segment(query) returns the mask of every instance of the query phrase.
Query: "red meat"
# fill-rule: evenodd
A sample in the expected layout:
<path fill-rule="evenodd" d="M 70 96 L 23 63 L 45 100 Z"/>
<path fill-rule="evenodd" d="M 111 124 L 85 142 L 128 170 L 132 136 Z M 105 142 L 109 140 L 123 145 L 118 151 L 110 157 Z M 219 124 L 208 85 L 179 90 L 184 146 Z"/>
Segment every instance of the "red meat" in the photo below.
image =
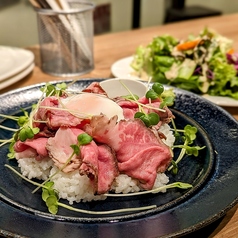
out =
<path fill-rule="evenodd" d="M 143 122 L 139 119 L 129 120 L 122 120 L 117 123 L 117 116 L 109 119 L 102 115 L 100 116 L 96 116 L 91 119 L 90 125 L 86 125 L 85 130 L 97 141 L 108 145 L 115 150 L 117 159 L 119 171 L 139 180 L 141 187 L 145 189 L 152 189 L 155 180 L 157 172 L 164 172 L 171 161 L 172 157 L 172 153 L 170 148 L 162 142 L 158 135 L 155 135 L 153 131 L 145 126 Z"/>

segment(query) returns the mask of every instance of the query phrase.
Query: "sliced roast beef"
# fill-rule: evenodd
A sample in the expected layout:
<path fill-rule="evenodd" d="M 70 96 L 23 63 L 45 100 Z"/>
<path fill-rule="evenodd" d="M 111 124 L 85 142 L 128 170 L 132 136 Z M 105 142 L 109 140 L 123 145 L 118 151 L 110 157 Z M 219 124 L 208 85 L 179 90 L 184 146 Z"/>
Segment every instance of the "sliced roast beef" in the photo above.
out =
<path fill-rule="evenodd" d="M 117 164 L 118 165 L 120 172 L 124 173 L 131 177 L 140 180 L 140 187 L 146 190 L 152 189 L 158 172 L 164 172 L 168 166 L 171 160 L 171 155 L 170 151 L 161 146 L 155 145 L 151 145 L 146 148 L 138 150 L 139 151 L 134 151 L 134 155 L 132 155 L 129 159 L 127 155 L 126 158 L 127 160 Z M 130 148 L 122 148 L 125 149 L 125 152 L 129 152 Z M 125 159 L 125 153 L 122 157 Z"/>
<path fill-rule="evenodd" d="M 23 142 L 19 140 L 14 144 L 14 148 L 16 159 L 27 158 L 34 158 L 37 160 L 41 160 L 47 157 L 48 157 L 48 152 L 46 148 L 47 138 L 42 137 L 42 138 L 31 139 L 27 139 L 27 140 Z"/>
<path fill-rule="evenodd" d="M 118 105 L 122 107 L 125 119 L 133 119 L 136 112 L 138 112 L 139 109 L 138 104 L 139 103 L 143 105 L 142 106 L 142 108 L 145 113 L 149 113 L 153 112 L 157 113 L 160 117 L 161 122 L 169 123 L 174 116 L 168 107 L 163 107 L 164 111 L 158 110 L 156 109 L 159 109 L 161 102 L 159 99 L 150 101 L 145 97 L 140 98 L 138 101 L 138 103 L 135 102 L 129 101 L 125 99 L 120 97 L 121 98 L 117 98 L 116 101 L 118 104 Z M 145 106 L 142 104 L 147 105 Z M 148 106 L 150 107 L 145 107 Z"/>
<path fill-rule="evenodd" d="M 101 94 L 107 96 L 107 94 L 103 88 L 101 87 L 99 82 L 92 82 L 91 84 L 81 91 L 90 93 Z"/>
<path fill-rule="evenodd" d="M 86 124 L 84 128 L 85 132 L 92 136 L 95 141 L 97 142 L 109 145 L 111 147 L 115 150 L 117 150 L 117 142 L 120 140 L 119 135 L 117 132 L 116 126 L 118 118 L 119 117 L 115 116 L 109 119 L 106 116 L 102 115 L 98 115 L 100 116 L 95 116 L 91 118 L 90 124 Z M 114 145 L 113 147 L 110 145 Z M 119 148 L 119 143 L 118 146 Z"/>
<path fill-rule="evenodd" d="M 98 173 L 98 183 L 97 194 L 103 194 L 109 191 L 114 180 L 119 174 L 119 172 L 115 153 L 110 147 L 104 144 L 98 146 L 99 153 L 98 160 L 98 168 L 99 166 Z"/>
<path fill-rule="evenodd" d="M 77 126 L 81 124 L 83 120 L 83 119 L 77 117 L 72 114 L 68 111 L 63 109 L 58 98 L 54 96 L 50 96 L 52 97 L 47 97 L 41 102 L 39 107 L 37 111 L 34 116 L 34 120 L 37 122 L 33 125 L 41 128 L 41 123 L 45 124 L 51 129 L 57 129 L 62 126 Z"/>
<path fill-rule="evenodd" d="M 49 155 L 52 159 L 57 167 L 61 169 L 62 167 L 64 172 L 70 172 L 76 170 L 78 170 L 81 175 L 87 175 L 89 178 L 94 189 L 94 193 L 101 194 L 107 192 L 116 176 L 118 176 L 118 169 L 115 154 L 107 145 L 103 145 L 97 146 L 93 140 L 88 144 L 80 146 L 80 155 L 75 155 L 71 156 L 73 152 L 72 148 L 70 146 L 77 143 L 77 136 L 85 132 L 77 128 L 66 128 L 60 127 L 54 137 L 48 139 L 48 142 L 46 146 L 49 152 Z M 70 163 L 66 164 L 69 160 L 70 157 Z"/>
<path fill-rule="evenodd" d="M 74 154 L 72 157 L 73 150 L 70 146 L 78 143 L 77 138 L 79 134 L 86 133 L 80 129 L 76 128 L 60 127 L 57 131 L 54 137 L 49 138 L 46 147 L 48 151 L 50 156 L 58 168 L 62 168 L 64 167 L 63 171 L 67 173 L 75 170 L 79 170 L 80 174 L 86 174 L 92 179 L 97 179 L 98 161 L 97 162 L 98 156 L 98 150 L 97 145 L 93 141 L 88 144 L 80 146 L 80 154 L 78 155 Z M 67 163 L 70 158 L 68 165 Z"/>
<path fill-rule="evenodd" d="M 151 102 L 145 97 L 143 97 L 139 99 L 139 102 L 146 105 L 150 106 L 150 108 L 143 107 L 144 112 L 147 113 L 153 112 L 157 113 L 160 117 L 161 121 L 165 123 L 169 123 L 174 116 L 170 109 L 168 107 L 164 107 L 162 108 L 166 111 L 156 110 L 160 108 L 161 101 L 160 99 L 152 100 Z M 150 109 L 153 108 L 155 109 Z"/>
<path fill-rule="evenodd" d="M 95 140 L 101 143 L 105 143 L 115 150 L 118 163 L 119 171 L 139 180 L 142 188 L 147 189 L 151 189 L 155 180 L 157 171 L 164 172 L 171 161 L 172 157 L 172 153 L 169 147 L 163 143 L 159 136 L 156 136 L 152 130 L 146 127 L 140 119 L 126 120 L 122 120 L 117 123 L 116 117 L 109 119 L 104 116 L 96 116 L 91 119 L 91 123 L 85 127 L 86 132 L 90 134 Z"/>
<path fill-rule="evenodd" d="M 123 114 L 126 120 L 127 119 L 133 119 L 136 112 L 138 112 L 138 104 L 136 102 L 130 101 L 120 97 L 121 98 L 117 98 L 116 101 L 117 102 L 119 106 L 121 106 L 123 110 Z"/>
<path fill-rule="evenodd" d="M 80 151 L 81 157 L 81 164 L 79 168 L 79 173 L 82 175 L 87 175 L 90 180 L 96 194 L 98 185 L 98 157 L 99 155 L 98 148 L 95 142 L 93 141 L 92 141 L 88 144 L 84 145 L 80 147 L 81 153 Z"/>
<path fill-rule="evenodd" d="M 63 171 L 68 172 L 76 170 L 81 166 L 82 162 L 80 156 L 81 155 L 73 155 L 73 156 L 70 160 L 70 162 L 68 161 L 71 156 L 73 152 L 73 150 L 70 146 L 74 144 L 77 144 L 77 136 L 83 132 L 82 130 L 75 128 L 60 127 L 57 131 L 54 137 L 49 138 L 46 147 L 48 151 L 49 155 L 52 159 L 57 167 L 61 169 L 62 168 L 64 167 Z M 65 164 L 69 162 L 67 165 Z"/>

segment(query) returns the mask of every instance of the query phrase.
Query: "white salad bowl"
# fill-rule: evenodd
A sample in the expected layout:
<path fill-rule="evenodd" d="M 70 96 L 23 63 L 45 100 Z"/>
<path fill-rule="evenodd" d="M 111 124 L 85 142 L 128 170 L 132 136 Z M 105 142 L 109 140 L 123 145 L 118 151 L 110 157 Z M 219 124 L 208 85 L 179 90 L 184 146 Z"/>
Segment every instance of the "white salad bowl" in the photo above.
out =
<path fill-rule="evenodd" d="M 140 97 L 144 96 L 148 88 L 147 84 L 137 80 L 132 79 L 120 78 L 112 78 L 100 82 L 100 86 L 104 89 L 109 97 L 112 98 L 120 96 L 125 96 L 130 94 L 131 93 L 136 95 Z"/>

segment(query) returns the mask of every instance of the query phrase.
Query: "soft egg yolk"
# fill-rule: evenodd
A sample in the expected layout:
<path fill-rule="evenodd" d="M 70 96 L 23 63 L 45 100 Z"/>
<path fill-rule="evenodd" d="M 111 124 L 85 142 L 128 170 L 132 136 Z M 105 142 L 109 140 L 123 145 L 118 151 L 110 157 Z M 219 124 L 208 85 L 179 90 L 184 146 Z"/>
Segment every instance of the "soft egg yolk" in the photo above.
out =
<path fill-rule="evenodd" d="M 71 96 L 61 100 L 63 105 L 61 106 L 68 109 L 74 114 L 89 116 L 91 116 L 103 114 L 110 118 L 116 115 L 118 116 L 118 120 L 120 120 L 124 119 L 123 113 L 123 109 L 117 104 L 112 100 L 102 95 L 95 94 L 91 93 L 81 93 L 83 94 L 79 94 Z"/>

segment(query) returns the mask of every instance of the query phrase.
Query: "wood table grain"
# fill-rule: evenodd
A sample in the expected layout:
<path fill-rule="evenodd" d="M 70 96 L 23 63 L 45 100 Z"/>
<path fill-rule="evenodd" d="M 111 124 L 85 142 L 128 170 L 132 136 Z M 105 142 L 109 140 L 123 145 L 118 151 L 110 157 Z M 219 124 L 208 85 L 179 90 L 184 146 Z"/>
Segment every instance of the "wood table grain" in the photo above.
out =
<path fill-rule="evenodd" d="M 197 34 L 206 26 L 212 28 L 221 34 L 233 40 L 234 42 L 234 49 L 238 51 L 238 14 L 233 14 L 229 15 L 224 15 L 216 17 L 212 17 L 186 21 L 182 22 L 151 27 L 109 34 L 99 35 L 94 37 L 94 51 L 95 69 L 89 73 L 76 78 L 82 79 L 91 78 L 106 78 L 113 77 L 110 68 L 113 63 L 118 60 L 125 57 L 131 56 L 139 45 L 146 45 L 151 41 L 153 37 L 164 34 L 169 34 L 181 39 L 186 38 L 190 33 Z M 214 224 L 210 225 L 203 230 L 205 235 L 199 237 L 230 238 L 238 238 L 238 205 L 237 205 L 228 211 L 226 215 L 220 219 Z M 0 91 L 2 93 L 18 88 L 44 82 L 66 79 L 67 78 L 61 78 L 48 75 L 42 72 L 40 68 L 40 62 L 39 45 L 25 47 L 34 53 L 35 57 L 35 67 L 32 73 L 13 85 Z M 224 107 L 230 114 L 238 120 L 238 107 Z M 195 233 L 193 237 L 198 237 Z"/>

